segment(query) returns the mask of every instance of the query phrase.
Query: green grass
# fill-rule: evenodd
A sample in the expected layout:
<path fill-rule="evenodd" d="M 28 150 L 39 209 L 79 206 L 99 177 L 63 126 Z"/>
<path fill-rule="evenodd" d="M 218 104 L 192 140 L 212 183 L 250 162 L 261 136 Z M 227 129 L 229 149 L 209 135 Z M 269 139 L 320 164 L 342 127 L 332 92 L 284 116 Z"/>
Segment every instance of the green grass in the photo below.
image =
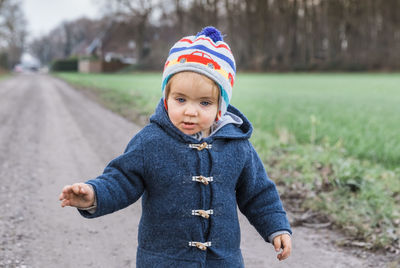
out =
<path fill-rule="evenodd" d="M 285 196 L 287 192 L 301 190 L 304 199 L 301 208 L 314 210 L 326 215 L 336 225 L 355 238 L 368 242 L 373 247 L 381 247 L 393 244 L 400 231 L 400 170 L 399 166 L 400 162 L 400 74 L 356 74 L 241 74 L 237 76 L 233 94 L 232 104 L 239 108 L 251 121 L 255 129 L 252 140 L 264 162 L 270 175 L 282 187 L 281 192 Z M 161 73 L 109 74 L 92 74 L 59 73 L 58 76 L 72 83 L 85 87 L 96 88 L 106 103 L 114 103 L 109 107 L 122 114 L 133 105 L 145 115 L 151 114 L 160 98 Z"/>
<path fill-rule="evenodd" d="M 143 114 L 150 115 L 153 111 L 161 96 L 160 90 L 161 84 L 161 73 L 138 73 L 134 75 L 120 74 L 85 74 L 69 72 L 67 73 L 57 73 L 56 75 L 70 83 L 81 87 L 95 89 L 100 96 L 108 102 L 109 107 L 118 112 L 129 110 L 130 106 L 134 105 Z"/>
<path fill-rule="evenodd" d="M 11 76 L 10 75 L 9 73 L 1 72 L 1 69 L 0 72 L 0 81 L 5 79 Z"/>
<path fill-rule="evenodd" d="M 393 167 L 400 164 L 400 75 L 372 74 L 275 74 L 269 75 L 258 74 L 238 76 L 232 103 L 238 106 L 251 120 L 257 128 L 279 136 L 281 131 L 287 131 L 298 143 L 305 144 L 312 142 L 319 143 L 325 139 L 334 144 L 340 140 L 350 155 L 362 159 L 367 159 Z M 311 129 L 315 129 L 315 138 L 311 134 Z M 313 124 L 311 118 L 316 118 Z"/>
<path fill-rule="evenodd" d="M 260 131 L 271 133 L 277 137 L 288 134 L 295 142 L 302 144 L 317 143 L 328 140 L 332 144 L 342 142 L 347 151 L 347 155 L 380 163 L 386 166 L 394 167 L 400 164 L 400 74 L 242 74 L 237 77 L 233 95 L 232 104 L 240 108 L 256 127 Z M 161 95 L 160 91 L 161 73 L 115 74 L 89 74 L 61 73 L 60 77 L 70 82 L 84 86 L 105 89 L 104 94 L 111 98 L 122 97 L 121 103 L 129 105 L 133 101 L 144 114 L 151 114 Z"/>
<path fill-rule="evenodd" d="M 383 248 L 396 243 L 400 229 L 400 168 L 391 170 L 372 162 L 345 156 L 344 149 L 340 143 L 333 145 L 326 144 L 318 145 L 286 145 L 264 137 L 270 145 L 261 147 L 262 143 L 258 143 L 257 149 L 269 147 L 266 151 L 260 151 L 270 176 L 281 186 L 280 191 L 285 201 L 290 205 L 292 200 L 287 196 L 300 196 L 301 202 L 299 207 L 294 207 L 298 209 L 315 211 L 323 215 L 353 239 L 368 242 L 364 245 L 369 248 Z M 262 138 L 256 138 L 260 142 Z"/>

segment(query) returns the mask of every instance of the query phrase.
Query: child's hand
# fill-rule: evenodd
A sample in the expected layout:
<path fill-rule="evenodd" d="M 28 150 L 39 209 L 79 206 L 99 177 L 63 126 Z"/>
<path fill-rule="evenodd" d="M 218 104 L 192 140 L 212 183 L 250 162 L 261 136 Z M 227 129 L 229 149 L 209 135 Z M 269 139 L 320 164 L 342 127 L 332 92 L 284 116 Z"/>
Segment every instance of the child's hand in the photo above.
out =
<path fill-rule="evenodd" d="M 90 185 L 83 183 L 76 183 L 72 185 L 68 185 L 64 187 L 61 194 L 60 193 L 59 199 L 61 202 L 61 207 L 70 206 L 81 208 L 86 208 L 92 206 L 93 206 L 95 198 L 95 194 L 92 187 Z"/>
<path fill-rule="evenodd" d="M 281 261 L 287 258 L 288 258 L 291 253 L 292 244 L 290 235 L 286 234 L 276 236 L 273 240 L 273 244 L 276 252 L 278 252 L 282 249 L 284 250 L 276 256 Z"/>

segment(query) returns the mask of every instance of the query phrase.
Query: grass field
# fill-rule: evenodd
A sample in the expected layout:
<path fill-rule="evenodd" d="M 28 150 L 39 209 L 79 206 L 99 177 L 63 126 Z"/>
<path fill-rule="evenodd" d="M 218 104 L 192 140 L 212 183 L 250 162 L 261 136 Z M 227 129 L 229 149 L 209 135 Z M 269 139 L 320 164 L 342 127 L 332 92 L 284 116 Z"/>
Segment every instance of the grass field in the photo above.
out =
<path fill-rule="evenodd" d="M 251 121 L 255 129 L 252 140 L 265 163 L 270 176 L 280 185 L 285 186 L 280 190 L 284 197 L 297 190 L 304 200 L 300 207 L 322 212 L 339 227 L 357 239 L 368 242 L 369 247 L 393 245 L 400 232 L 400 168 L 400 74 L 343 74 L 241 74 L 237 76 L 233 94 L 232 104 L 239 108 Z M 57 76 L 71 83 L 90 88 L 97 88 L 100 95 L 108 103 L 114 103 L 109 107 L 118 112 L 124 112 L 132 105 L 141 112 L 150 115 L 160 98 L 161 73 L 114 74 L 112 75 L 92 74 L 61 73 Z"/>
<path fill-rule="evenodd" d="M 397 166 L 400 162 L 400 75 L 330 74 L 294 74 L 280 75 L 246 75 L 237 79 L 236 97 L 233 101 L 252 121 L 258 128 L 276 134 L 283 130 L 286 131 L 302 144 L 311 142 L 318 143 L 325 139 L 332 143 L 341 141 L 350 155 L 361 159 L 365 159 L 391 166 Z M 311 135 L 313 130 L 316 135 Z"/>
<path fill-rule="evenodd" d="M 303 144 L 312 143 L 319 143 L 324 140 L 332 144 L 342 142 L 347 151 L 348 155 L 377 162 L 390 167 L 396 167 L 400 162 L 400 74 L 247 74 L 238 76 L 234 89 L 232 103 L 245 113 L 258 130 L 267 132 L 276 136 L 289 135 L 290 141 Z M 59 75 L 68 81 L 89 87 L 111 89 L 126 98 L 126 102 L 130 102 L 132 97 L 141 110 L 148 114 L 152 113 L 160 97 L 161 73 L 144 73 L 133 75 L 76 74 L 64 73 Z M 112 93 L 108 92 L 108 97 L 113 98 Z"/>

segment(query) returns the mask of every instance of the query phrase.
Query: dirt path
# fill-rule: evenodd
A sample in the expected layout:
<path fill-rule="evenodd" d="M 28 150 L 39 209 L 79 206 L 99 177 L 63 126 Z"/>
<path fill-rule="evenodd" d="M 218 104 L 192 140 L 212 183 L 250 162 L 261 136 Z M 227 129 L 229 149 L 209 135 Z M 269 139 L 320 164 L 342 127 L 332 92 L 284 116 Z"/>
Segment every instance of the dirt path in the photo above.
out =
<path fill-rule="evenodd" d="M 0 267 L 135 267 L 135 255 L 137 243 L 137 228 L 140 215 L 140 202 L 114 214 L 91 220 L 83 219 L 75 209 L 60 207 L 58 200 L 59 192 L 65 184 L 88 179 L 100 174 L 107 163 L 123 151 L 130 138 L 138 131 L 139 127 L 114 114 L 88 99 L 63 82 L 48 76 L 28 74 L 16 76 L 0 83 L 0 245 Z M 366 267 L 370 264 L 377 265 L 381 259 L 373 255 L 361 258 L 333 246 L 332 240 L 337 236 L 328 230 L 317 231 L 304 228 L 294 228 L 294 254 L 285 262 L 279 263 L 271 246 L 265 243 L 242 216 L 242 246 L 246 267 Z"/>

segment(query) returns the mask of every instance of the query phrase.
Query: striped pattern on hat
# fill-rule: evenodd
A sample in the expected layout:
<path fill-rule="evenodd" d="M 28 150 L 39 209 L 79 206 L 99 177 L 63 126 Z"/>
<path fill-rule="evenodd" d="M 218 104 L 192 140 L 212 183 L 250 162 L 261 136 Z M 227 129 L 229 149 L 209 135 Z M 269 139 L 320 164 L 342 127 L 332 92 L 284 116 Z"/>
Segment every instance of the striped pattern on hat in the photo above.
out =
<path fill-rule="evenodd" d="M 218 117 L 219 118 L 224 115 L 230 102 L 232 94 L 232 89 L 235 79 L 236 67 L 233 55 L 227 43 L 224 42 L 221 34 L 215 27 L 207 26 L 195 36 L 187 36 L 178 41 L 171 49 L 164 67 L 162 82 L 162 87 L 163 97 L 165 100 L 165 88 L 170 78 L 176 73 L 184 71 L 193 71 L 204 75 L 216 82 L 220 89 L 220 96 L 221 94 Z"/>

